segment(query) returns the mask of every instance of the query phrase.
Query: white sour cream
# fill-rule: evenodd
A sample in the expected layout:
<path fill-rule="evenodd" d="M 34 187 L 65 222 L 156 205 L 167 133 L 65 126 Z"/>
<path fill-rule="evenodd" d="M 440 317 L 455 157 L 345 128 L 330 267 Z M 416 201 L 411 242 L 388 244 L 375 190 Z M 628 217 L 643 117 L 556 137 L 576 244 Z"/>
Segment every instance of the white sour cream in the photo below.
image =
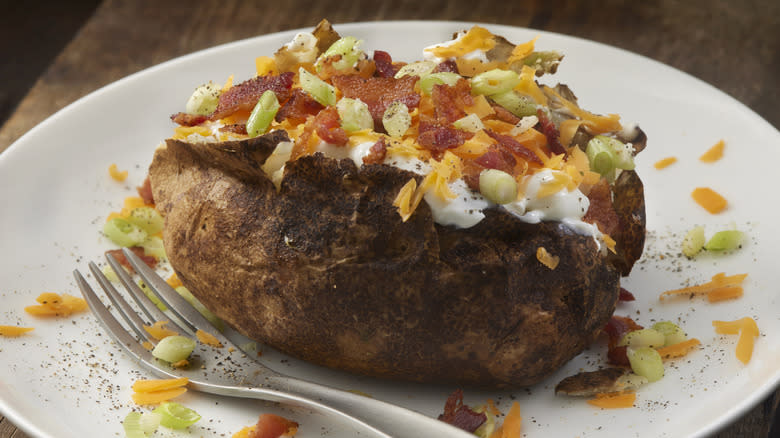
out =
<path fill-rule="evenodd" d="M 466 34 L 466 31 L 461 31 L 457 34 L 456 38 L 450 41 L 429 46 L 423 49 L 423 57 L 425 60 L 440 63 L 447 60 L 447 58 L 442 58 L 435 56 L 431 51 L 440 47 L 449 47 L 454 45 L 460 41 Z M 485 63 L 489 62 L 484 51 L 478 49 L 460 56 L 460 58 L 467 59 L 478 59 Z"/>
<path fill-rule="evenodd" d="M 440 198 L 432 192 L 428 192 L 424 195 L 424 199 L 431 209 L 433 218 L 435 222 L 441 225 L 451 225 L 461 228 L 469 228 L 480 222 L 486 216 L 482 211 L 493 204 L 480 194 L 472 191 L 461 178 L 448 184 L 449 189 L 457 196 L 453 199 L 449 200 L 444 200 Z"/>

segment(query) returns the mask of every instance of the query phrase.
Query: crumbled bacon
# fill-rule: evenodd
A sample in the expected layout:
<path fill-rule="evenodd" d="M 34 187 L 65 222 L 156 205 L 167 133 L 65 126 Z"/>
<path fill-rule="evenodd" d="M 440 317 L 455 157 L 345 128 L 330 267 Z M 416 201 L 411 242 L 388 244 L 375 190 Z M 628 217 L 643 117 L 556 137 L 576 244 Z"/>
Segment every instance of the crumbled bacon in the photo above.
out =
<path fill-rule="evenodd" d="M 468 432 L 472 433 L 484 423 L 488 420 L 485 413 L 478 413 L 474 411 L 468 406 L 463 404 L 463 395 L 462 390 L 457 389 L 446 400 L 443 414 L 439 415 L 438 419 Z"/>
<path fill-rule="evenodd" d="M 362 160 L 364 164 L 380 164 L 384 161 L 387 152 L 387 148 L 385 142 L 385 137 L 380 137 L 380 139 L 373 145 L 371 147 L 368 154 Z"/>
<path fill-rule="evenodd" d="M 210 117 L 211 120 L 217 120 L 223 118 L 240 110 L 249 110 L 253 109 L 260 97 L 265 91 L 270 90 L 274 92 L 279 102 L 284 102 L 289 98 L 295 72 L 286 72 L 279 75 L 271 75 L 255 77 L 232 87 L 220 95 L 217 107 Z"/>
<path fill-rule="evenodd" d="M 246 124 L 241 123 L 239 124 L 232 124 L 223 126 L 219 128 L 219 132 L 230 132 L 244 135 L 248 135 Z"/>
<path fill-rule="evenodd" d="M 392 62 L 392 56 L 387 52 L 378 50 L 374 50 L 373 59 L 376 66 L 375 75 L 380 77 L 387 78 L 393 77 L 399 69 L 394 66 Z"/>
<path fill-rule="evenodd" d="M 499 134 L 491 130 L 486 129 L 484 132 L 497 141 L 501 147 L 505 148 L 518 157 L 528 162 L 532 162 L 541 165 L 543 164 L 539 157 L 532 151 L 524 146 L 512 137 L 508 135 Z"/>
<path fill-rule="evenodd" d="M 136 246 L 128 248 L 137 256 L 148 266 L 153 269 L 157 266 L 157 261 L 154 257 L 145 255 L 143 247 L 137 247 Z M 105 252 L 111 255 L 124 267 L 132 274 L 136 272 L 132 267 L 124 254 L 121 249 L 111 250 Z"/>
<path fill-rule="evenodd" d="M 462 178 L 467 185 L 471 190 L 475 192 L 479 192 L 479 175 L 486 167 L 478 163 L 473 159 L 463 159 Z"/>
<path fill-rule="evenodd" d="M 328 107 L 320 112 L 315 116 L 313 123 L 318 136 L 327 143 L 339 146 L 347 145 L 348 137 L 341 125 L 339 116 L 335 107 Z"/>
<path fill-rule="evenodd" d="M 516 116 L 512 113 L 503 107 L 499 105 L 492 105 L 492 109 L 494 110 L 496 118 L 499 120 L 515 125 L 520 122 L 521 119 Z"/>
<path fill-rule="evenodd" d="M 457 64 L 454 60 L 450 59 L 451 60 L 446 60 L 440 63 L 434 68 L 432 72 L 435 73 L 442 72 L 446 72 L 459 73 L 458 69 Z"/>
<path fill-rule="evenodd" d="M 588 196 L 590 203 L 588 210 L 582 219 L 584 222 L 597 224 L 600 231 L 610 236 L 617 236 L 620 228 L 620 221 L 614 208 L 612 200 L 612 192 L 609 183 L 603 178 L 589 190 Z"/>
<path fill-rule="evenodd" d="M 415 84 L 420 78 L 416 76 L 405 76 L 400 79 L 379 77 L 364 78 L 359 75 L 344 75 L 332 77 L 332 82 L 342 93 L 344 97 L 359 99 L 366 103 L 377 127 L 382 126 L 381 119 L 386 109 L 395 101 L 399 101 L 405 104 L 410 110 L 417 107 L 420 101 L 420 95 L 414 90 Z"/>
<path fill-rule="evenodd" d="M 566 153 L 566 149 L 562 145 L 559 140 L 560 135 L 558 130 L 554 123 L 549 118 L 545 112 L 540 107 L 537 111 L 537 116 L 539 120 L 539 124 L 541 125 L 541 131 L 546 137 L 551 152 L 557 155 Z"/>
<path fill-rule="evenodd" d="M 182 112 L 179 112 L 170 116 L 172 121 L 182 126 L 194 126 L 199 125 L 203 123 L 208 120 L 208 117 L 203 115 L 190 114 Z"/>
<path fill-rule="evenodd" d="M 512 153 L 503 148 L 494 145 L 489 147 L 485 153 L 474 160 L 476 163 L 487 169 L 497 169 L 512 174 L 517 161 Z"/>
<path fill-rule="evenodd" d="M 471 88 L 469 82 L 464 79 L 459 79 L 455 85 L 451 86 L 444 84 L 437 84 L 433 87 L 431 96 L 434 106 L 434 113 L 437 119 L 442 123 L 451 123 L 466 116 L 465 108 L 474 104 L 470 92 Z"/>
<path fill-rule="evenodd" d="M 621 287 L 619 293 L 619 301 L 625 301 L 623 302 L 631 301 L 635 301 L 635 297 L 632 293 L 625 289 L 625 288 Z"/>
<path fill-rule="evenodd" d="M 644 328 L 628 317 L 616 316 L 613 315 L 603 329 L 608 336 L 608 362 L 615 365 L 624 366 L 630 366 L 626 352 L 626 346 L 617 346 L 617 344 L 626 333 Z"/>
<path fill-rule="evenodd" d="M 417 141 L 421 146 L 434 152 L 442 152 L 448 149 L 454 148 L 463 144 L 467 139 L 472 138 L 474 134 L 468 131 L 460 130 L 448 125 L 442 125 L 438 123 L 420 120 L 419 125 L 419 133 Z"/>
<path fill-rule="evenodd" d="M 308 116 L 315 115 L 325 107 L 319 103 L 306 92 L 299 88 L 293 89 L 290 97 L 281 107 L 276 114 L 275 119 L 278 123 L 288 119 L 292 124 L 296 125 L 304 122 Z"/>
<path fill-rule="evenodd" d="M 154 205 L 153 193 L 152 192 L 150 179 L 148 175 L 147 175 L 142 184 L 142 185 L 137 187 L 136 189 L 139 195 L 143 200 L 144 204 L 149 205 Z"/>
<path fill-rule="evenodd" d="M 299 425 L 295 422 L 274 414 L 261 414 L 253 430 L 248 434 L 247 438 L 278 438 L 284 436 L 294 436 Z"/>

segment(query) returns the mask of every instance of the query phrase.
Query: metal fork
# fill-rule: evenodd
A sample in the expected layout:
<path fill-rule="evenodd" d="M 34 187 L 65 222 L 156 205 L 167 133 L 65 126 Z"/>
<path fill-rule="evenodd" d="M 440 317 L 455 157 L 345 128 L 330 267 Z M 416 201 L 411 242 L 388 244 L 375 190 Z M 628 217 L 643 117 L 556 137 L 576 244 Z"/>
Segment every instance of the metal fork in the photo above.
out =
<path fill-rule="evenodd" d="M 74 269 L 75 279 L 92 311 L 104 328 L 130 356 L 158 377 L 164 378 L 185 377 L 189 379 L 188 387 L 193 390 L 226 396 L 259 399 L 310 410 L 322 414 L 334 416 L 349 423 L 358 433 L 381 437 L 474 437 L 465 431 L 417 412 L 379 400 L 288 376 L 273 370 L 251 358 L 220 332 L 156 273 L 130 251 L 124 248 L 124 255 L 143 281 L 159 298 L 181 324 L 177 324 L 151 301 L 112 255 L 106 254 L 108 262 L 140 309 L 140 314 L 134 310 L 106 277 L 94 262 L 89 263 L 90 270 L 113 305 L 118 315 L 135 334 L 131 334 L 103 303 L 79 271 Z M 174 368 L 156 358 L 140 342 L 157 342 L 143 329 L 143 325 L 167 319 L 171 328 L 180 332 L 193 334 L 200 329 L 213 335 L 223 344 L 221 349 L 198 344 L 191 357 L 191 365 L 185 369 Z"/>

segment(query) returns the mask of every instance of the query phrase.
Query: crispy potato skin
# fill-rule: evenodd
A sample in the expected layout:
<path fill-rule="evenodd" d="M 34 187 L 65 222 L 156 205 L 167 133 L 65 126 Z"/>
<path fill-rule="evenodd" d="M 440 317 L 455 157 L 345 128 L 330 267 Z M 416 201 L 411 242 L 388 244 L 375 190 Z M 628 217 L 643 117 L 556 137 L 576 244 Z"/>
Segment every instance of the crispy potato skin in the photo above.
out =
<path fill-rule="evenodd" d="M 169 260 L 185 285 L 211 310 L 247 336 L 307 361 L 360 374 L 413 381 L 451 383 L 489 387 L 522 387 L 538 382 L 583 350 L 600 332 L 614 310 L 618 296 L 620 269 L 605 261 L 592 238 L 578 235 L 557 223 L 526 224 L 499 209 L 486 210 L 486 218 L 473 228 L 461 229 L 434 224 L 428 205 L 423 202 L 407 222 L 402 222 L 392 202 L 400 189 L 414 174 L 384 165 L 365 165 L 358 169 L 351 160 L 335 160 L 316 154 L 287 164 L 279 192 L 259 167 L 285 135 L 275 134 L 246 141 L 196 145 L 173 140 L 157 150 L 149 172 L 155 200 L 166 219 L 164 239 Z M 539 246 L 561 259 L 555 270 L 550 270 L 535 258 Z"/>

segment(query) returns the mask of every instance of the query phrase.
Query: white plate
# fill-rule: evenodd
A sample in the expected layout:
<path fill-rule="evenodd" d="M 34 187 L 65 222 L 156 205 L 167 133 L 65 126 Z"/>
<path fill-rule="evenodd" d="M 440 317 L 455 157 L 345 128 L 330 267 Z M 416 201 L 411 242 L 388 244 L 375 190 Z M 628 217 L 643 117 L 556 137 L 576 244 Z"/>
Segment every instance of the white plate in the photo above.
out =
<path fill-rule="evenodd" d="M 521 403 L 524 436 L 675 436 L 702 436 L 713 432 L 747 411 L 777 386 L 780 376 L 780 312 L 774 267 L 780 255 L 780 233 L 775 223 L 780 214 L 772 187 L 780 156 L 780 132 L 732 98 L 702 82 L 656 62 L 614 48 L 574 38 L 526 29 L 488 25 L 492 31 L 520 43 L 540 34 L 538 49 L 560 49 L 567 55 L 557 75 L 542 81 L 568 83 L 584 107 L 598 113 L 619 113 L 627 121 L 638 121 L 649 136 L 649 146 L 638 158 L 639 173 L 645 182 L 650 235 L 643 260 L 624 284 L 639 300 L 618 306 L 617 314 L 633 316 L 641 325 L 667 319 L 680 322 L 690 335 L 700 339 L 704 347 L 667 368 L 666 378 L 640 389 L 635 409 L 599 410 L 578 399 L 554 396 L 552 388 L 562 377 L 603 363 L 604 346 L 594 347 L 534 388 L 509 392 L 465 391 L 467 404 L 479 404 L 492 397 L 505 413 L 514 398 Z M 22 311 L 42 291 L 79 294 L 70 274 L 111 247 L 98 233 L 104 220 L 143 179 L 154 147 L 173 130 L 168 115 L 181 110 L 194 87 L 210 79 L 220 83 L 233 73 L 238 81 L 253 76 L 255 56 L 271 54 L 296 33 L 291 31 L 229 44 L 173 60 L 116 82 L 68 106 L 25 135 L 0 156 L 0 240 L 3 249 L 0 259 L 0 323 L 36 327 L 27 337 L 0 339 L 0 411 L 30 435 L 45 437 L 122 436 L 120 421 L 134 406 L 130 400 L 130 382 L 146 374 L 108 341 L 89 313 L 63 320 L 38 320 Z M 274 411 L 293 417 L 301 424 L 299 437 L 343 435 L 329 419 L 284 412 L 268 404 L 188 393 L 181 400 L 204 416 L 191 436 L 226 436 L 255 421 L 260 412 Z M 288 372 L 350 389 L 355 389 L 434 415 L 440 413 L 448 393 L 455 388 L 396 384 L 324 370 L 268 353 L 267 360 Z M 421 22 L 386 22 L 335 26 L 342 35 L 353 35 L 366 41 L 366 50 L 388 50 L 397 60 L 419 60 L 422 47 L 449 39 L 452 32 L 469 27 L 469 23 Z M 734 254 L 720 257 L 703 256 L 691 262 L 677 256 L 681 234 L 695 224 L 706 224 L 708 234 L 734 223 L 749 236 L 743 249 Z M 701 299 L 658 302 L 658 293 L 690 282 L 701 282 L 718 272 L 749 274 L 743 299 L 712 305 Z M 733 319 L 754 316 L 762 332 L 749 365 L 743 366 L 734 356 L 736 336 L 716 336 L 710 322 L 715 319 Z M 729 210 L 712 216 L 693 203 L 689 193 L 697 186 L 710 186 L 730 200 Z M 696 157 L 720 139 L 727 141 L 724 160 L 704 165 Z M 131 172 L 127 184 L 110 180 L 107 169 L 112 162 Z M 653 162 L 672 154 L 680 161 L 664 171 L 654 170 Z"/>

